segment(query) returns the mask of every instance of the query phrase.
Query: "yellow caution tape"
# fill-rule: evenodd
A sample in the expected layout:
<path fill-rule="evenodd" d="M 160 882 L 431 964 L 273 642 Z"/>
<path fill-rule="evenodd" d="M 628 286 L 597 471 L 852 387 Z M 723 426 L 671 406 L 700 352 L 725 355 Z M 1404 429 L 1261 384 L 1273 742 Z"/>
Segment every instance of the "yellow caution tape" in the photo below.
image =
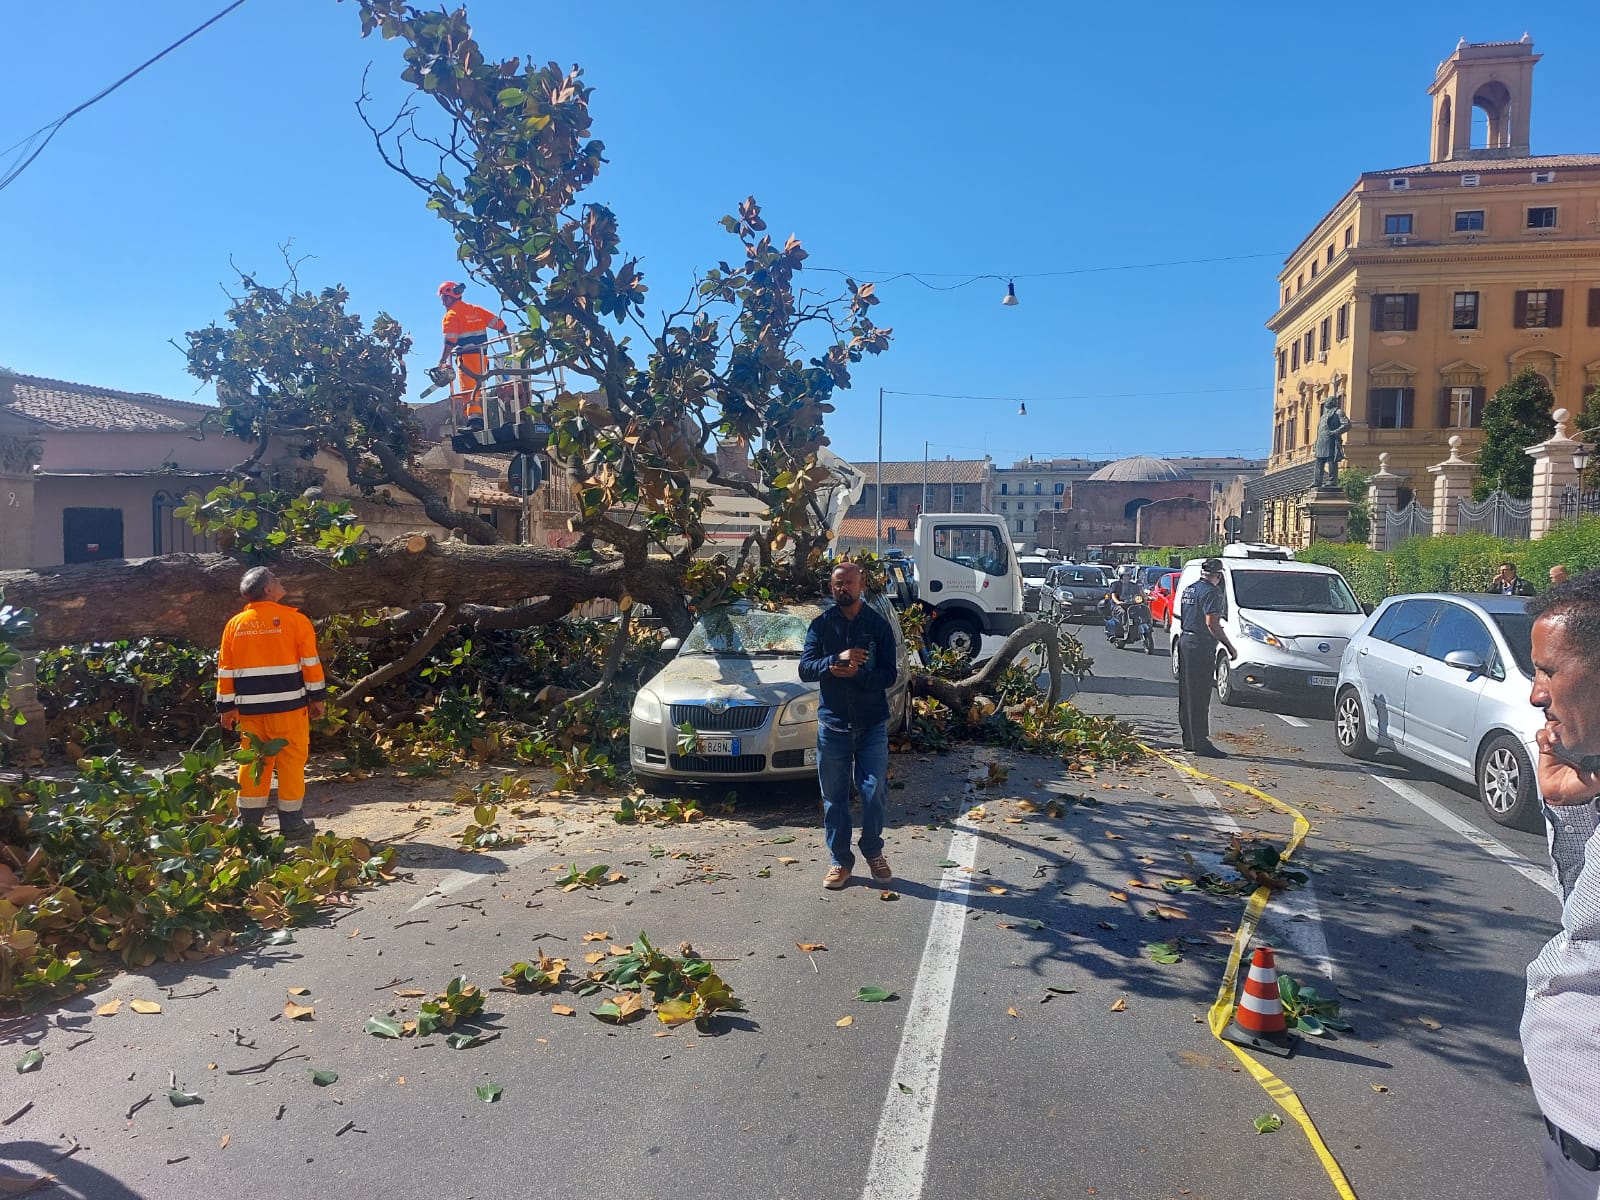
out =
<path fill-rule="evenodd" d="M 1269 1097 L 1292 1117 L 1301 1128 L 1341 1200 L 1357 1200 L 1357 1195 L 1294 1090 L 1243 1048 L 1221 1037 L 1232 1018 L 1237 990 L 1237 976 L 1244 949 L 1253 937 L 1272 890 L 1263 884 L 1251 894 L 1229 952 L 1222 982 L 1208 1015 L 1208 1025 L 1214 1037 L 1233 1052 Z M 1249 785 L 1211 776 L 1147 746 L 1140 747 L 1183 774 L 1253 796 L 1293 818 L 1293 833 L 1280 859 L 1290 860 L 1309 832 L 1309 823 L 1301 812 L 1273 796 Z"/>

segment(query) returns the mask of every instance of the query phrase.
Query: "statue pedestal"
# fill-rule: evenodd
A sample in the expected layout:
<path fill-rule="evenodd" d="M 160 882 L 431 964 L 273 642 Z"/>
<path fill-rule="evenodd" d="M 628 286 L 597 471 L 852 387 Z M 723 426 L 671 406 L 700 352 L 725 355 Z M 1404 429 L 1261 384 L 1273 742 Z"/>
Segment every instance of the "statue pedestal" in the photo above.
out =
<path fill-rule="evenodd" d="M 1344 542 L 1348 540 L 1348 523 L 1352 502 L 1339 487 L 1324 487 L 1316 490 L 1304 502 L 1304 507 L 1309 517 L 1309 542 Z"/>

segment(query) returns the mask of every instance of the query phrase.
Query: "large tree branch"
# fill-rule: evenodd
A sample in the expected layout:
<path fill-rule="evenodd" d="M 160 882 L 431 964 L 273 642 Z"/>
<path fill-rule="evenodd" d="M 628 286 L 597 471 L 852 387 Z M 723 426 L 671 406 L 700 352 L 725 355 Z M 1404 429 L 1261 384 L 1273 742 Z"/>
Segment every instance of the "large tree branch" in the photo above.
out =
<path fill-rule="evenodd" d="M 337 698 L 341 705 L 348 708 L 358 703 L 378 687 L 416 666 L 448 632 L 454 622 L 457 611 L 456 605 L 439 605 L 431 621 L 405 654 L 370 673 L 339 693 Z"/>
<path fill-rule="evenodd" d="M 473 514 L 452 509 L 440 496 L 438 492 L 411 472 L 399 456 L 388 446 L 378 440 L 371 445 L 370 450 L 394 484 L 418 500 L 431 521 L 447 529 L 459 529 L 464 537 L 477 544 L 486 546 L 500 544 L 503 540 L 497 529 Z"/>
<path fill-rule="evenodd" d="M 628 643 L 633 609 L 629 607 L 621 613 L 616 632 L 608 651 L 603 671 L 599 679 L 587 689 L 567 699 L 561 707 L 561 711 L 568 711 L 598 696 L 609 686 L 621 663 L 624 649 Z"/>
<path fill-rule="evenodd" d="M 952 681 L 929 675 L 915 675 L 912 680 L 913 695 L 929 696 L 958 711 L 965 711 L 976 697 L 989 691 L 1000 675 L 1026 647 L 1038 643 L 1044 643 L 1050 679 L 1047 701 L 1052 708 L 1058 702 L 1061 691 L 1061 663 L 1057 628 L 1050 622 L 1034 620 L 1010 634 L 995 655 L 981 665 L 977 671 L 962 680 Z"/>

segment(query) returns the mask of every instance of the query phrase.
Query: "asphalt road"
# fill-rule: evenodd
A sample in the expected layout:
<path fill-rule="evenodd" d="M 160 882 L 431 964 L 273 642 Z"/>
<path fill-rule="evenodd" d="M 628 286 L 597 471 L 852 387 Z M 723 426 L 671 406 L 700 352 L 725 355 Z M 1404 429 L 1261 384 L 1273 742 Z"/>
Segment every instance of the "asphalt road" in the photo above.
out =
<path fill-rule="evenodd" d="M 965 745 L 944 755 L 896 754 L 889 853 L 898 873 L 892 902 L 866 884 L 824 893 L 814 792 L 745 789 L 730 814 L 688 826 L 619 827 L 608 803 L 530 824 L 534 841 L 498 856 L 410 846 L 406 879 L 357 897 L 356 907 L 276 948 L 119 978 L 52 1015 L 7 1031 L 10 1050 L 44 1049 L 41 1071 L 2 1077 L 0 1125 L 0 1162 L 59 1176 L 60 1194 L 106 1199 L 251 1195 L 252 1199 L 612 1195 L 797 1200 L 943 1200 L 1047 1196 L 1306 1199 L 1335 1193 L 1296 1126 L 1258 1136 L 1252 1119 L 1278 1109 L 1203 1025 L 1242 901 L 1129 886 L 1207 869 L 1224 849 L 1231 823 L 1285 841 L 1289 822 L 1259 802 L 1154 763 L 1086 776 L 1051 761 Z M 1312 883 L 1272 903 L 1263 930 L 1285 971 L 1340 995 L 1356 1033 L 1305 1043 L 1292 1059 L 1267 1061 L 1297 1091 L 1360 1197 L 1504 1197 L 1537 1194 L 1539 1125 L 1516 1043 L 1523 966 L 1555 926 L 1541 839 L 1490 825 L 1471 796 L 1393 763 L 1355 764 L 1336 754 L 1328 721 L 1311 710 L 1214 709 L 1219 741 L 1238 754 L 1206 770 L 1258 786 L 1305 811 L 1314 827 L 1302 856 Z M 716 964 L 749 1011 L 712 1028 L 604 1025 L 588 1015 L 598 998 L 489 993 L 488 1044 L 452 1051 L 438 1037 L 385 1042 L 361 1031 L 369 1014 L 416 1011 L 403 989 L 438 990 L 457 971 L 490 986 L 505 966 L 543 950 L 570 959 L 643 930 L 666 948 L 687 940 Z M 1165 657 L 1111 649 L 1089 628 L 1097 666 L 1077 702 L 1134 720 L 1154 745 L 1175 741 L 1175 696 Z M 602 889 L 562 891 L 555 872 L 573 862 L 628 876 Z M 161 1014 L 95 1016 L 95 1006 L 115 997 L 161 1000 Z M 169 1071 L 205 1103 L 176 1109 L 167 1100 Z M 317 1010 L 309 1021 L 280 1016 L 290 987 Z M 1182 962 L 1157 964 L 1144 947 L 1182 939 Z M 309 1057 L 238 1075 L 292 1045 Z M 865 984 L 893 990 L 889 1003 L 855 1001 Z M 338 1071 L 336 1084 L 314 1087 L 309 1067 Z M 478 1100 L 476 1085 L 503 1084 L 497 1104 Z"/>

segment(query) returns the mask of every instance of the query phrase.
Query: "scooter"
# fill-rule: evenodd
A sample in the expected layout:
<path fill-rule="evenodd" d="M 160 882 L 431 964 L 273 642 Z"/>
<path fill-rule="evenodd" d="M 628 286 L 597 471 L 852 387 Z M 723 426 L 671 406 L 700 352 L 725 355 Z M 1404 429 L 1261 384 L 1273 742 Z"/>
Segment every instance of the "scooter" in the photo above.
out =
<path fill-rule="evenodd" d="M 1143 641 L 1147 654 L 1155 654 L 1153 634 L 1154 625 L 1147 594 L 1142 590 L 1123 604 L 1108 596 L 1109 615 L 1104 623 L 1108 640 L 1120 648 L 1126 648 L 1131 642 Z"/>

